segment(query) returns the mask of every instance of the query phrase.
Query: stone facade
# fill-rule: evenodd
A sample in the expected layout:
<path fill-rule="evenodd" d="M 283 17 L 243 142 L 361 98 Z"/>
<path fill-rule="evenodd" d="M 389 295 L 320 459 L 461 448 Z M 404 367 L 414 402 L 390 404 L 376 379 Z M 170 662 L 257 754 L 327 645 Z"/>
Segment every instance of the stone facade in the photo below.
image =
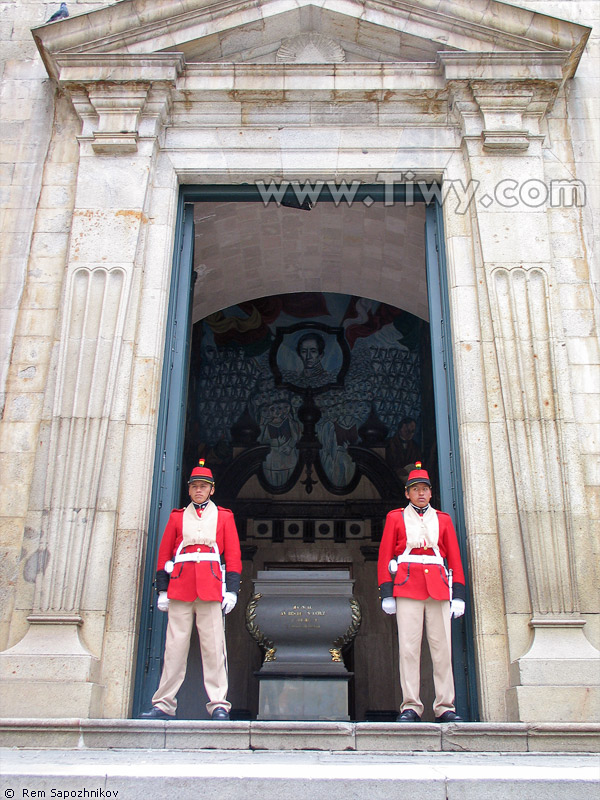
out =
<path fill-rule="evenodd" d="M 490 0 L 418 0 L 408 3 L 269 0 L 215 6 L 206 0 L 167 0 L 158 4 L 124 0 L 114 5 L 70 3 L 71 18 L 44 26 L 54 4 L 5 4 L 3 9 L 2 138 L 2 393 L 0 504 L 3 603 L 0 634 L 4 716 L 127 717 L 130 711 L 174 235 L 178 185 L 305 179 L 441 184 L 447 194 L 443 214 L 481 719 L 492 721 L 600 721 L 598 579 L 600 385 L 597 242 L 598 111 L 594 84 L 599 57 L 596 3 L 528 2 L 526 9 Z M 207 281 L 203 315 L 251 297 L 286 291 L 348 292 L 396 302 L 403 288 L 397 275 L 383 269 L 375 276 L 361 263 L 344 270 L 276 273 L 224 265 L 218 285 Z"/>

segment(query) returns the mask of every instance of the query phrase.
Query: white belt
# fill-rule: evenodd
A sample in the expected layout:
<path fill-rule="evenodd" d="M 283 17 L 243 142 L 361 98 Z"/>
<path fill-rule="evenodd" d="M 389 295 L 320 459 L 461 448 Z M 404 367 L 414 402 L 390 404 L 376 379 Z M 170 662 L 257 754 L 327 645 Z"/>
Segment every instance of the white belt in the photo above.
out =
<path fill-rule="evenodd" d="M 218 547 L 214 544 L 214 550 L 217 552 L 203 552 L 197 551 L 190 553 L 180 553 L 183 547 L 183 543 L 181 543 L 173 560 L 165 563 L 164 569 L 169 574 L 173 572 L 174 566 L 176 564 L 186 562 L 193 562 L 198 563 L 203 562 L 216 561 L 220 563 L 220 555 L 218 551 Z"/>
<path fill-rule="evenodd" d="M 415 555 L 407 555 L 401 554 L 396 560 L 396 564 L 405 563 L 434 564 L 443 565 L 444 563 L 441 556 Z"/>
<path fill-rule="evenodd" d="M 185 562 L 194 562 L 199 563 L 205 561 L 220 561 L 220 556 L 213 553 L 194 552 L 192 553 L 187 553 L 176 556 L 173 562 L 175 564 Z"/>

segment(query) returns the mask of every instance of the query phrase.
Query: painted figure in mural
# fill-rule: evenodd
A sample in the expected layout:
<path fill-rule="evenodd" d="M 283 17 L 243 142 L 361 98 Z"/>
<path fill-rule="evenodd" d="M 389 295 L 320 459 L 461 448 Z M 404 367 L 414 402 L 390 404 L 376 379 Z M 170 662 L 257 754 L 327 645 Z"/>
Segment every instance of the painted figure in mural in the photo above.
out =
<path fill-rule="evenodd" d="M 215 506 L 211 498 L 214 492 L 214 477 L 202 459 L 192 471 L 188 484 L 191 503 L 186 508 L 173 510 L 166 525 L 158 555 L 156 584 L 159 610 L 168 612 L 168 620 L 163 669 L 159 686 L 152 699 L 152 708 L 140 716 L 147 719 L 173 719 L 177 706 L 176 695 L 185 677 L 191 632 L 195 620 L 199 638 L 205 686 L 208 697 L 207 709 L 213 720 L 229 720 L 227 660 L 223 616 L 235 607 L 241 579 L 241 559 L 238 535 L 232 511 Z M 225 564 L 223 576 L 222 558 Z"/>
<path fill-rule="evenodd" d="M 348 451 L 348 447 L 360 443 L 358 427 L 369 416 L 370 404 L 348 393 L 344 394 L 337 392 L 331 396 L 339 395 L 342 401 L 323 409 L 323 416 L 317 427 L 318 438 L 322 445 L 322 464 L 330 480 L 337 486 L 342 487 L 348 485 L 354 476 L 356 470 L 356 466 Z"/>
<path fill-rule="evenodd" d="M 290 477 L 298 461 L 298 454 L 296 446 L 302 431 L 300 424 L 293 415 L 292 406 L 288 397 L 273 397 L 273 401 L 263 406 L 260 411 L 260 427 L 261 431 L 259 439 L 261 443 L 270 445 L 270 450 L 263 465 L 265 475 L 270 484 L 274 486 L 282 486 Z"/>
<path fill-rule="evenodd" d="M 296 347 L 296 352 L 302 361 L 303 367 L 299 381 L 297 374 L 295 378 L 295 382 L 302 386 L 313 387 L 318 387 L 335 381 L 335 376 L 324 368 L 322 363 L 325 351 L 325 338 L 318 333 L 308 332 L 299 337 Z"/>
<path fill-rule="evenodd" d="M 386 445 L 386 460 L 401 479 L 405 480 L 407 475 L 407 467 L 419 460 L 423 461 L 423 455 L 420 447 L 415 440 L 414 437 L 416 430 L 416 421 L 411 417 L 404 417 L 399 424 L 396 434 L 389 439 Z"/>
<path fill-rule="evenodd" d="M 424 621 L 433 665 L 435 695 L 434 708 L 435 722 L 451 722 L 462 721 L 455 710 L 451 647 L 451 618 L 463 616 L 465 609 L 465 581 L 456 533 L 450 516 L 431 507 L 431 483 L 428 474 L 418 462 L 409 474 L 404 493 L 409 502 L 406 508 L 393 510 L 387 516 L 379 551 L 378 578 L 384 613 L 396 615 L 398 632 L 400 677 L 403 699 L 398 722 L 420 722 L 424 709 L 420 696 L 420 667 L 422 634 Z"/>

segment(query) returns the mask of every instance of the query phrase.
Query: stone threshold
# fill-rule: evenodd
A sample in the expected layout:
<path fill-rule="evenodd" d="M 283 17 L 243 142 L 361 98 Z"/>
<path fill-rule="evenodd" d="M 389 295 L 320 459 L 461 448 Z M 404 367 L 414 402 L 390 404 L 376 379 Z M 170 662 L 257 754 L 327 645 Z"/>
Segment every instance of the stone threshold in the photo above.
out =
<path fill-rule="evenodd" d="M 0 747 L 31 749 L 68 749 L 91 750 L 121 749 L 176 750 L 301 751 L 413 753 L 418 752 L 527 753 L 600 753 L 600 723 L 471 723 L 449 724 L 419 723 L 415 724 L 382 723 L 230 721 L 224 722 L 175 720 L 171 721 L 68 719 L 13 719 L 0 719 Z"/>

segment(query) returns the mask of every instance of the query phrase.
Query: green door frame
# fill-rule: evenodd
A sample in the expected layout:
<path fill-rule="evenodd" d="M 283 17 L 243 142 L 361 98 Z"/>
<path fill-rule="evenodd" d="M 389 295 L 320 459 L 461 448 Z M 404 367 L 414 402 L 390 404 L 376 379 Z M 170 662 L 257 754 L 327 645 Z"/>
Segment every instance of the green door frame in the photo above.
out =
<path fill-rule="evenodd" d="M 163 364 L 157 438 L 155 454 L 142 599 L 142 606 L 134 691 L 133 716 L 137 717 L 143 710 L 151 706 L 151 698 L 158 685 L 162 668 L 162 650 L 166 632 L 167 614 L 157 611 L 154 588 L 155 568 L 161 534 L 165 527 L 172 509 L 178 504 L 181 490 L 181 473 L 190 354 L 191 310 L 195 274 L 193 268 L 194 226 L 194 204 L 186 202 L 184 193 L 180 193 L 177 217 L 164 359 Z"/>
<path fill-rule="evenodd" d="M 140 632 L 134 691 L 133 716 L 148 708 L 159 681 L 167 616 L 156 611 L 154 588 L 155 567 L 160 537 L 172 508 L 179 504 L 181 488 L 180 469 L 184 434 L 190 349 L 191 307 L 194 280 L 193 265 L 193 204 L 197 202 L 263 202 L 259 189 L 252 184 L 187 186 L 181 188 L 178 207 L 158 428 L 142 602 Z M 442 506 L 452 517 L 457 531 L 466 572 L 466 542 L 451 343 L 449 306 L 441 206 L 435 198 L 427 200 L 425 236 L 438 452 L 438 460 Z M 471 608 L 468 602 L 465 617 L 453 623 L 453 658 L 455 674 L 457 711 L 467 720 L 478 720 Z M 353 197 L 355 203 L 368 198 L 385 204 L 407 202 L 407 194 L 404 185 L 387 186 L 379 184 L 361 186 Z M 410 187 L 409 202 L 426 202 L 418 188 Z M 325 186 L 319 196 L 319 202 L 335 201 Z M 291 188 L 284 199 L 295 201 Z"/>

